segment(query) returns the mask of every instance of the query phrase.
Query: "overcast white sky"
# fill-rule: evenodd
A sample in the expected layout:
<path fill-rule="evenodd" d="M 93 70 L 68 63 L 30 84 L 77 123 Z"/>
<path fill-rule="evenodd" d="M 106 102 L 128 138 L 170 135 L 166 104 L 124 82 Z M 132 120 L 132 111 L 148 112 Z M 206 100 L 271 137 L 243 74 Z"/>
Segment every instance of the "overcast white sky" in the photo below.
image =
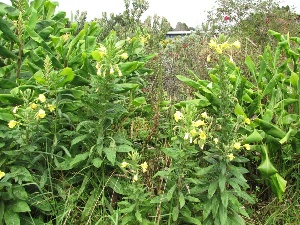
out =
<path fill-rule="evenodd" d="M 171 23 L 172 27 L 176 26 L 177 22 L 185 22 L 188 26 L 192 27 L 196 27 L 197 25 L 201 25 L 205 17 L 205 12 L 211 9 L 214 5 L 214 0 L 148 0 L 150 7 L 146 12 L 144 16 L 145 17 L 149 15 L 153 16 L 156 12 L 159 16 L 164 16 Z M 66 11 L 68 16 L 70 16 L 72 10 L 73 14 L 77 10 L 84 11 L 88 11 L 88 20 L 92 19 L 96 17 L 101 17 L 103 11 L 109 13 L 114 12 L 115 14 L 123 12 L 125 8 L 123 0 L 58 0 L 54 0 L 60 3 L 58 9 L 60 11 Z M 295 6 L 297 12 L 300 14 L 300 0 L 280 0 L 283 2 L 282 5 L 286 5 Z M 10 0 L 0 0 L 0 1 L 5 3 L 10 4 Z"/>

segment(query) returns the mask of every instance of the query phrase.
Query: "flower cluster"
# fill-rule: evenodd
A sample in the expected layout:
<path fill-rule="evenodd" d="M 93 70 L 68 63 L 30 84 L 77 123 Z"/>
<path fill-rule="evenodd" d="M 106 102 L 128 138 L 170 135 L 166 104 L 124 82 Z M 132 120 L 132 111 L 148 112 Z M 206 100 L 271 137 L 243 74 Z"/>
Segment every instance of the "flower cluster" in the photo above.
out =
<path fill-rule="evenodd" d="M 209 45 L 210 48 L 214 50 L 219 54 L 220 54 L 224 53 L 222 52 L 233 47 L 237 49 L 238 49 L 242 46 L 241 45 L 239 41 L 236 41 L 232 43 L 231 44 L 226 41 L 220 44 L 218 43 L 217 42 L 215 39 L 211 39 Z"/>
<path fill-rule="evenodd" d="M 55 111 L 56 107 L 56 106 L 52 104 L 48 104 L 47 101 L 46 96 L 43 94 L 39 94 L 39 95 L 33 102 L 29 103 L 28 107 L 25 109 L 30 112 L 34 112 L 34 118 L 38 120 L 41 119 L 45 118 L 46 116 L 47 115 L 45 110 L 49 110 L 51 114 L 51 112 Z M 8 127 L 12 129 L 12 127 L 13 129 L 16 125 L 21 124 L 21 122 L 14 120 L 10 120 L 8 123 Z M 14 115 L 19 118 L 19 117 L 17 114 L 20 107 L 21 106 L 15 106 L 12 111 Z"/>

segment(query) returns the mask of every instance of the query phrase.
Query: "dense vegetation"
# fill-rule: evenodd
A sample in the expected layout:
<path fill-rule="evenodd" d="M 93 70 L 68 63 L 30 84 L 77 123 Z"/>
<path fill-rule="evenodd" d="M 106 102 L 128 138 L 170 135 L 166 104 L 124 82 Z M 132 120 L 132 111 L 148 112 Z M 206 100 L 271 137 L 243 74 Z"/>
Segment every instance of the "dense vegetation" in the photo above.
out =
<path fill-rule="evenodd" d="M 299 65 L 300 43 L 298 17 L 287 7 L 280 7 L 273 1 L 226 1 L 217 1 L 220 7 L 210 13 L 206 24 L 193 35 L 183 38 L 165 40 L 165 33 L 172 28 L 167 20 L 156 16 L 141 22 L 141 16 L 148 7 L 148 1 L 126 0 L 124 14 L 103 16 L 91 22 L 85 22 L 86 14 L 77 14 L 74 21 L 70 21 L 64 12 L 56 12 L 57 3 L 47 0 L 14 0 L 10 6 L 0 2 L 0 222 L 7 225 L 54 224 L 243 224 L 292 224 L 300 219 L 299 215 L 300 97 Z"/>

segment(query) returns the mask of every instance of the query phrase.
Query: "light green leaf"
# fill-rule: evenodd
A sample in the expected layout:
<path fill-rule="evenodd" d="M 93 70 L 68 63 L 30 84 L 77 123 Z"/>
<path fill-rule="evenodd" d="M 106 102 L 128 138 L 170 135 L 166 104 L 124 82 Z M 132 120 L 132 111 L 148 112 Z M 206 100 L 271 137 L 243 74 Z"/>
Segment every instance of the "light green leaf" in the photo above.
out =
<path fill-rule="evenodd" d="M 108 160 L 109 161 L 112 163 L 113 166 L 115 164 L 116 156 L 116 148 L 108 147 L 109 148 L 105 147 L 107 148 L 103 148 L 103 152 L 105 153 Z"/>
<path fill-rule="evenodd" d="M 270 177 L 271 181 L 270 180 L 272 190 L 277 196 L 280 202 L 282 201 L 282 197 L 285 191 L 286 186 L 287 182 L 287 181 L 283 179 L 285 178 L 283 178 L 277 173 L 275 174 Z"/>
<path fill-rule="evenodd" d="M 75 156 L 76 157 L 72 159 L 70 163 L 70 166 L 73 168 L 74 165 L 87 159 L 89 155 L 89 152 L 84 153 L 80 154 L 79 154 Z"/>
<path fill-rule="evenodd" d="M 262 145 L 261 147 L 262 153 L 261 151 L 262 156 L 262 160 L 261 164 L 257 168 L 264 177 L 269 177 L 276 173 L 277 173 L 277 169 L 274 167 L 269 158 L 268 153 L 268 149 L 266 145 Z"/>
<path fill-rule="evenodd" d="M 17 212 L 16 214 L 11 208 L 9 208 L 5 210 L 4 215 L 4 220 L 6 225 L 20 225 L 20 218 Z"/>
<path fill-rule="evenodd" d="M 92 160 L 92 164 L 97 168 L 100 168 L 103 162 L 103 160 L 99 158 L 95 158 Z"/>
<path fill-rule="evenodd" d="M 175 186 L 174 184 L 170 190 L 168 190 L 166 198 L 167 198 L 169 202 L 172 198 L 174 193 L 174 192 L 176 189 L 177 185 L 175 183 Z"/>
<path fill-rule="evenodd" d="M 29 212 L 31 211 L 29 206 L 26 201 L 20 201 L 22 200 L 14 202 L 11 206 L 11 209 L 15 212 Z"/>
<path fill-rule="evenodd" d="M 247 143 L 251 143 L 258 142 L 262 141 L 263 138 L 257 130 L 255 129 L 251 135 L 250 133 L 249 137 L 248 135 L 244 142 Z"/>
<path fill-rule="evenodd" d="M 172 218 L 174 222 L 177 221 L 179 214 L 179 210 L 178 206 L 174 206 L 176 207 L 173 207 L 172 214 Z"/>
<path fill-rule="evenodd" d="M 238 117 L 238 115 L 242 116 L 247 117 L 243 109 L 238 102 L 235 107 L 234 112 Z"/>
<path fill-rule="evenodd" d="M 179 195 L 179 208 L 181 209 L 185 204 L 185 200 L 184 196 L 182 192 L 180 192 Z"/>

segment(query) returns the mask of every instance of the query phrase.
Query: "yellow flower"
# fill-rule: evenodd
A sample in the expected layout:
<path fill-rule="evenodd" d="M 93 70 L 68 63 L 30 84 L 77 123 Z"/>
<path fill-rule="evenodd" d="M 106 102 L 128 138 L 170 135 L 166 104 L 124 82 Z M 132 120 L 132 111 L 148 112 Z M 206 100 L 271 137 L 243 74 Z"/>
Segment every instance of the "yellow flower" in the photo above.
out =
<path fill-rule="evenodd" d="M 235 157 L 232 153 L 228 154 L 227 156 L 231 162 Z"/>
<path fill-rule="evenodd" d="M 18 109 L 18 106 L 15 106 L 13 110 L 13 112 L 15 115 Z"/>
<path fill-rule="evenodd" d="M 144 174 L 147 170 L 148 166 L 147 162 L 144 162 L 144 163 L 140 165 L 142 169 L 142 171 Z"/>
<path fill-rule="evenodd" d="M 227 41 L 222 44 L 221 45 L 221 49 L 225 49 L 224 50 L 229 48 L 229 45 Z"/>
<path fill-rule="evenodd" d="M 133 177 L 133 182 L 139 181 L 138 180 L 138 174 L 135 174 Z"/>
<path fill-rule="evenodd" d="M 206 139 L 206 135 L 204 131 L 201 131 L 200 135 L 200 139 L 205 140 Z"/>
<path fill-rule="evenodd" d="M 244 123 L 249 125 L 251 122 L 249 118 L 245 118 L 244 121 Z"/>
<path fill-rule="evenodd" d="M 38 112 L 36 117 L 39 118 L 45 118 L 46 114 L 44 110 L 40 109 Z"/>
<path fill-rule="evenodd" d="M 251 148 L 249 144 L 244 144 L 244 146 L 246 150 L 250 150 Z"/>
<path fill-rule="evenodd" d="M 185 133 L 184 140 L 188 140 L 189 138 L 189 133 Z"/>
<path fill-rule="evenodd" d="M 208 117 L 207 113 L 205 112 L 204 112 L 201 114 L 202 118 L 207 119 Z"/>
<path fill-rule="evenodd" d="M 46 98 L 44 94 L 39 94 L 38 100 L 43 103 L 46 101 Z"/>
<path fill-rule="evenodd" d="M 214 144 L 218 144 L 219 141 L 218 138 L 214 138 L 213 141 L 216 143 Z"/>
<path fill-rule="evenodd" d="M 174 115 L 174 118 L 176 122 L 177 122 L 183 118 L 183 114 L 179 111 L 176 111 Z"/>
<path fill-rule="evenodd" d="M 209 54 L 207 57 L 207 62 L 210 62 L 211 60 L 211 56 Z"/>
<path fill-rule="evenodd" d="M 2 179 L 5 175 L 5 173 L 1 171 L 0 172 L 0 179 Z"/>
<path fill-rule="evenodd" d="M 128 54 L 125 52 L 126 53 L 123 53 L 119 56 L 123 59 L 126 60 L 128 58 Z"/>
<path fill-rule="evenodd" d="M 35 110 L 36 108 L 37 110 L 37 104 L 35 103 L 31 103 L 30 106 L 30 108 Z"/>
<path fill-rule="evenodd" d="M 193 130 L 190 130 L 190 133 L 193 137 L 197 135 L 198 133 L 195 129 L 191 129 Z"/>
<path fill-rule="evenodd" d="M 239 149 L 241 148 L 241 144 L 238 142 L 236 143 L 235 143 L 233 147 L 238 150 Z"/>
<path fill-rule="evenodd" d="M 198 139 L 196 138 L 193 142 L 195 145 L 198 144 Z"/>
<path fill-rule="evenodd" d="M 242 44 L 238 41 L 236 41 L 231 45 L 238 49 L 240 49 L 241 45 Z"/>
<path fill-rule="evenodd" d="M 204 125 L 206 123 L 202 120 L 198 120 L 196 121 L 192 121 L 192 126 L 197 127 Z"/>
<path fill-rule="evenodd" d="M 114 70 L 111 66 L 110 71 L 110 75 L 113 75 L 114 74 Z"/>
<path fill-rule="evenodd" d="M 124 168 L 128 166 L 130 164 L 128 163 L 124 161 L 124 162 L 121 163 L 121 167 Z"/>
<path fill-rule="evenodd" d="M 222 54 L 222 49 L 220 45 L 218 45 L 215 49 L 218 54 Z"/>
<path fill-rule="evenodd" d="M 8 124 L 9 129 L 10 128 L 14 128 L 17 124 L 18 122 L 14 120 L 10 120 Z"/>
<path fill-rule="evenodd" d="M 50 112 L 53 112 L 54 111 L 56 107 L 51 104 L 48 104 L 48 108 Z"/>
<path fill-rule="evenodd" d="M 216 48 L 217 46 L 217 45 L 216 41 L 211 39 L 209 45 L 210 48 Z"/>

